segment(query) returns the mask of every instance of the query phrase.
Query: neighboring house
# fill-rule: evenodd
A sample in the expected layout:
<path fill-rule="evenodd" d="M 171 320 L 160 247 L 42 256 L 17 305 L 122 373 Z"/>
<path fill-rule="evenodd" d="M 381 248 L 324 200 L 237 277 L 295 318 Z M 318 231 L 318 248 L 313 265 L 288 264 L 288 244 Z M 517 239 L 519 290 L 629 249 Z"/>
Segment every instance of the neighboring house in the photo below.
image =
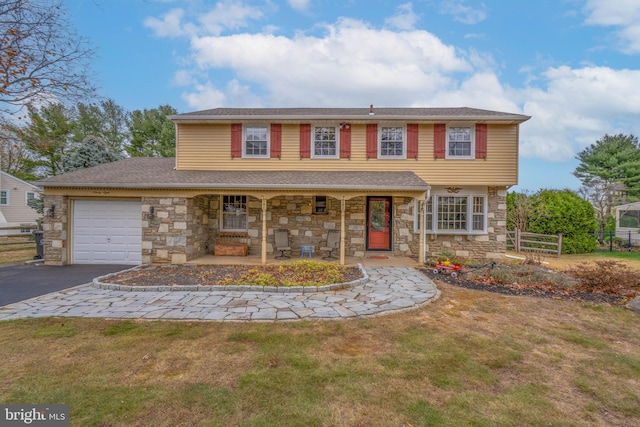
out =
<path fill-rule="evenodd" d="M 212 252 L 221 234 L 246 240 L 250 254 L 261 255 L 264 262 L 275 253 L 273 229 L 287 228 L 294 253 L 302 243 L 321 246 L 329 230 L 341 231 L 340 260 L 377 251 L 422 259 L 443 253 L 474 258 L 498 258 L 504 256 L 506 241 L 506 190 L 517 183 L 519 127 L 529 116 L 468 108 L 371 108 L 222 108 L 170 116 L 176 125 L 176 158 L 131 158 L 41 180 L 45 196 L 45 262 L 51 264 L 100 262 L 125 263 L 183 263 Z"/>
<path fill-rule="evenodd" d="M 633 246 L 640 246 L 640 202 L 635 202 L 614 207 L 616 220 L 616 236 L 624 241 L 624 242 Z"/>
<path fill-rule="evenodd" d="M 34 223 L 41 217 L 36 210 L 28 206 L 28 200 L 40 197 L 40 188 L 32 184 L 15 177 L 5 172 L 0 171 L 0 222 L 20 224 Z"/>

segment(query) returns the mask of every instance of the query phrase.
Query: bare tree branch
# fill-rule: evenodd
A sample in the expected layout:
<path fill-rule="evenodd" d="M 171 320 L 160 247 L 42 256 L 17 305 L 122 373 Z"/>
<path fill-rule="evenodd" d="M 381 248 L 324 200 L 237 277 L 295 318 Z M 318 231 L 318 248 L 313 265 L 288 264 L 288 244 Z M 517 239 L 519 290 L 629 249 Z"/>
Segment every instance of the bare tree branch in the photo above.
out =
<path fill-rule="evenodd" d="M 89 46 L 86 39 L 78 36 L 71 28 L 67 20 L 66 12 L 60 1 L 26 0 L 0 0 L 0 115 L 9 115 L 27 106 L 45 102 L 79 102 L 95 94 L 90 65 L 95 53 Z"/>

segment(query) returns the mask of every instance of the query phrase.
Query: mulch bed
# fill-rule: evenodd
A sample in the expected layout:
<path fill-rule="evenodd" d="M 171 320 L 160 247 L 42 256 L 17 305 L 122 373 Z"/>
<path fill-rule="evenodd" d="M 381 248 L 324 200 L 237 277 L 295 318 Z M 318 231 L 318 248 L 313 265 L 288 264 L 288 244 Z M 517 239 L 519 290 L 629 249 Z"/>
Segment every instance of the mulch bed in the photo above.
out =
<path fill-rule="evenodd" d="M 109 283 L 131 286 L 215 286 L 224 285 L 223 280 L 230 279 L 239 283 L 240 278 L 249 271 L 258 269 L 262 272 L 269 273 L 278 278 L 278 266 L 218 265 L 175 265 L 173 266 L 154 266 L 127 271 L 110 277 Z M 363 277 L 362 272 L 356 267 L 344 267 L 344 282 L 346 283 Z"/>
<path fill-rule="evenodd" d="M 583 292 L 574 289 L 560 288 L 549 283 L 515 283 L 497 284 L 486 281 L 470 280 L 472 276 L 461 272 L 454 278 L 447 274 L 437 274 L 433 273 L 432 269 L 422 268 L 421 272 L 432 279 L 445 282 L 462 288 L 492 292 L 506 295 L 521 296 L 531 296 L 543 298 L 571 300 L 582 302 L 587 302 L 620 306 L 625 304 L 628 300 L 628 296 L 603 293 L 599 292 Z"/>

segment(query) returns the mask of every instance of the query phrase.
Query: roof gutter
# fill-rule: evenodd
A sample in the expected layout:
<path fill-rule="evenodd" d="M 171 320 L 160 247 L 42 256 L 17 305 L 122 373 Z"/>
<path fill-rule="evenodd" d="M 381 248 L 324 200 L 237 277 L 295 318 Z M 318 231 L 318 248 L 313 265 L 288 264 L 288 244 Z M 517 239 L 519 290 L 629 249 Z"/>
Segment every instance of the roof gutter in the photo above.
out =
<path fill-rule="evenodd" d="M 521 115 L 497 116 L 471 115 L 467 116 L 455 115 L 422 116 L 410 115 L 383 115 L 379 114 L 371 115 L 321 115 L 317 114 L 309 115 L 226 115 L 222 116 L 218 115 L 172 115 L 167 117 L 175 123 L 186 122 L 196 122 L 211 121 L 223 123 L 237 121 L 271 121 L 275 120 L 288 121 L 316 121 L 325 120 L 348 121 L 369 121 L 373 122 L 398 120 L 403 121 L 426 121 L 430 122 L 455 121 L 493 122 L 514 123 L 521 123 L 530 119 L 530 116 Z"/>

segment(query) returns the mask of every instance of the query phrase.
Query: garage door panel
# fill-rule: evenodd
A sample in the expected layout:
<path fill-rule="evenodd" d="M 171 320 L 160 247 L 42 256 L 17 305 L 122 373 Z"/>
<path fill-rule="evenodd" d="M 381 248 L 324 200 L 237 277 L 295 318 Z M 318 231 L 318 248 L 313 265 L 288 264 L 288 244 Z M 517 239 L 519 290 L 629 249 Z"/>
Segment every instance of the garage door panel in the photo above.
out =
<path fill-rule="evenodd" d="M 141 242 L 142 234 L 141 205 L 139 201 L 89 200 L 76 200 L 73 206 L 73 238 L 72 255 L 74 263 L 107 263 L 140 264 L 141 260 Z"/>

